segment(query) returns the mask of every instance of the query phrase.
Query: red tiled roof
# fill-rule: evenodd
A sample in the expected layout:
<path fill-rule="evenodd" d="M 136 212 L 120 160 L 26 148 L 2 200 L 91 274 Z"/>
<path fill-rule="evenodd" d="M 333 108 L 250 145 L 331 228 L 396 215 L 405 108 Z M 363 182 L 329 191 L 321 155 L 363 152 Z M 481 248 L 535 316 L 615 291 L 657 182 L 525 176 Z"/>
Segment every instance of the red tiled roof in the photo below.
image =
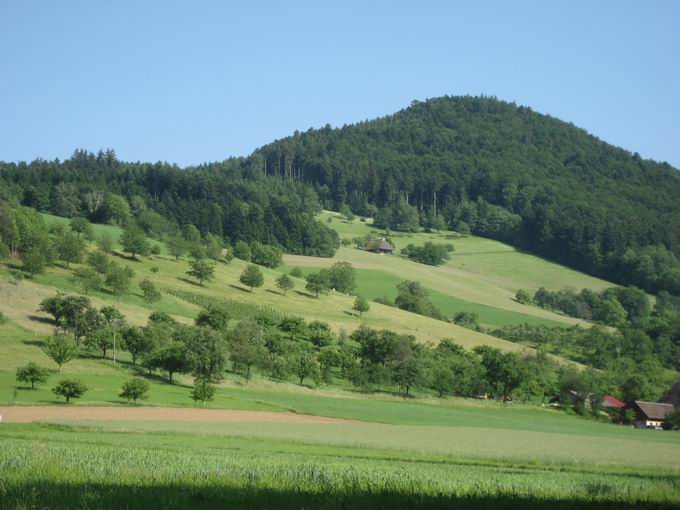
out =
<path fill-rule="evenodd" d="M 621 408 L 625 408 L 625 404 L 614 397 L 610 395 L 605 395 L 603 398 L 603 405 L 607 407 Z"/>

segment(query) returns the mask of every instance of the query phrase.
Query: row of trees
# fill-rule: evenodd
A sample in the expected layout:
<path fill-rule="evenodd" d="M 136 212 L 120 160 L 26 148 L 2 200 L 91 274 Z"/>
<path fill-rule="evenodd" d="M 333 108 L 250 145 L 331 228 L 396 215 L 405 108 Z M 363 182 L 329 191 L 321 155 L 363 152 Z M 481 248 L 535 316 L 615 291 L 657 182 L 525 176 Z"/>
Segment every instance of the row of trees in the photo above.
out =
<path fill-rule="evenodd" d="M 535 292 L 533 299 L 525 290 L 517 291 L 516 298 L 520 303 L 527 304 L 534 303 L 540 307 L 552 310 L 558 310 L 570 316 L 601 322 L 610 326 L 619 327 L 623 326 L 627 323 L 636 324 L 641 324 L 649 318 L 652 310 L 651 302 L 645 292 L 635 287 L 618 287 L 610 288 L 598 293 L 589 289 L 583 289 L 578 293 L 570 290 L 550 291 L 542 287 Z"/>

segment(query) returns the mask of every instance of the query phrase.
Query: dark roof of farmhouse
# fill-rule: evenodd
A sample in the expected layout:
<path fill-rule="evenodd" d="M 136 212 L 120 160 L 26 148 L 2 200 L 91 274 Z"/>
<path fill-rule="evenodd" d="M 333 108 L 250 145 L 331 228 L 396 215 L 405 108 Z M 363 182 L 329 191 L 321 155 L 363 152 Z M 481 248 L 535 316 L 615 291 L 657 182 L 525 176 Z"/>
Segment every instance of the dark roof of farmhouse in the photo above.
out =
<path fill-rule="evenodd" d="M 660 403 L 655 402 L 635 401 L 635 403 L 642 412 L 650 419 L 663 420 L 666 416 L 674 411 L 674 407 L 670 404 Z"/>
<path fill-rule="evenodd" d="M 365 249 L 370 251 L 371 250 L 375 250 L 392 251 L 395 249 L 384 239 L 376 239 L 370 240 L 366 243 Z"/>

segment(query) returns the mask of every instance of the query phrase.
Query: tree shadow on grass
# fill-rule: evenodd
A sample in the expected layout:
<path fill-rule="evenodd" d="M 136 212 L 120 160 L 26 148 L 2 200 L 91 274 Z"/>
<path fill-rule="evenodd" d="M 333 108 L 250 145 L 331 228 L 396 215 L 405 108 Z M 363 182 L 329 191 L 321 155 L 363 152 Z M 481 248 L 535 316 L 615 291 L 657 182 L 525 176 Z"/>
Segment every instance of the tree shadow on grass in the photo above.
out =
<path fill-rule="evenodd" d="M 229 287 L 234 288 L 232 289 L 238 290 L 242 292 L 250 294 L 252 292 L 248 289 L 234 284 L 229 284 Z"/>
<path fill-rule="evenodd" d="M 295 293 L 300 296 L 312 299 L 317 299 L 317 297 L 313 294 L 303 291 L 299 290 L 295 290 Z"/>
<path fill-rule="evenodd" d="M 284 297 L 286 296 L 281 292 L 270 289 L 265 289 L 265 293 L 266 292 L 279 296 Z"/>
<path fill-rule="evenodd" d="M 182 276 L 178 276 L 177 279 L 181 281 L 192 285 L 195 286 L 203 288 L 204 286 L 197 282 L 189 279 Z"/>
<path fill-rule="evenodd" d="M 30 321 L 42 324 L 47 324 L 56 327 L 56 323 L 53 318 L 41 316 L 31 314 L 31 315 L 26 316 Z"/>
<path fill-rule="evenodd" d="M 41 340 L 22 340 L 23 344 L 37 347 L 42 348 L 45 344 L 45 342 Z"/>

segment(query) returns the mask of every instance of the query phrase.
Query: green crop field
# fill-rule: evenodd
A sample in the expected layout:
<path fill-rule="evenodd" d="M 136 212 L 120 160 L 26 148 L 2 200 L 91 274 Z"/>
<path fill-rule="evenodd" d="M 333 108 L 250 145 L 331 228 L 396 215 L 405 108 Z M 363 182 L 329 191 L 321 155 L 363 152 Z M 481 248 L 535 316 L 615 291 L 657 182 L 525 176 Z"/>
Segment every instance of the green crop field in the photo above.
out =
<path fill-rule="evenodd" d="M 431 427 L 397 427 L 384 425 L 318 426 L 262 426 L 267 424 L 236 424 L 225 427 L 212 424 L 191 425 L 191 432 L 172 430 L 172 424 L 160 423 L 143 428 L 135 423 L 109 423 L 118 431 L 106 431 L 89 424 L 4 425 L 0 430 L 0 508 L 53 508 L 96 507 L 141 508 L 152 505 L 168 508 L 551 508 L 672 508 L 680 503 L 680 474 L 670 457 L 678 452 L 678 444 L 624 443 L 625 448 L 651 449 L 650 454 L 623 464 L 597 462 L 612 452 L 605 444 L 581 457 L 589 445 L 580 445 L 564 458 L 549 455 L 552 449 L 567 451 L 574 436 L 547 435 L 539 440 L 548 461 L 527 457 L 527 452 L 534 452 L 538 438 L 496 431 L 496 437 L 483 429 L 469 431 L 452 428 L 434 432 Z M 464 442 L 485 456 L 461 457 L 450 445 Z M 519 456 L 507 457 L 493 449 L 512 439 Z M 662 450 L 668 453 L 656 460 L 651 457 Z M 612 439 L 612 449 L 621 448 L 621 442 Z"/>

